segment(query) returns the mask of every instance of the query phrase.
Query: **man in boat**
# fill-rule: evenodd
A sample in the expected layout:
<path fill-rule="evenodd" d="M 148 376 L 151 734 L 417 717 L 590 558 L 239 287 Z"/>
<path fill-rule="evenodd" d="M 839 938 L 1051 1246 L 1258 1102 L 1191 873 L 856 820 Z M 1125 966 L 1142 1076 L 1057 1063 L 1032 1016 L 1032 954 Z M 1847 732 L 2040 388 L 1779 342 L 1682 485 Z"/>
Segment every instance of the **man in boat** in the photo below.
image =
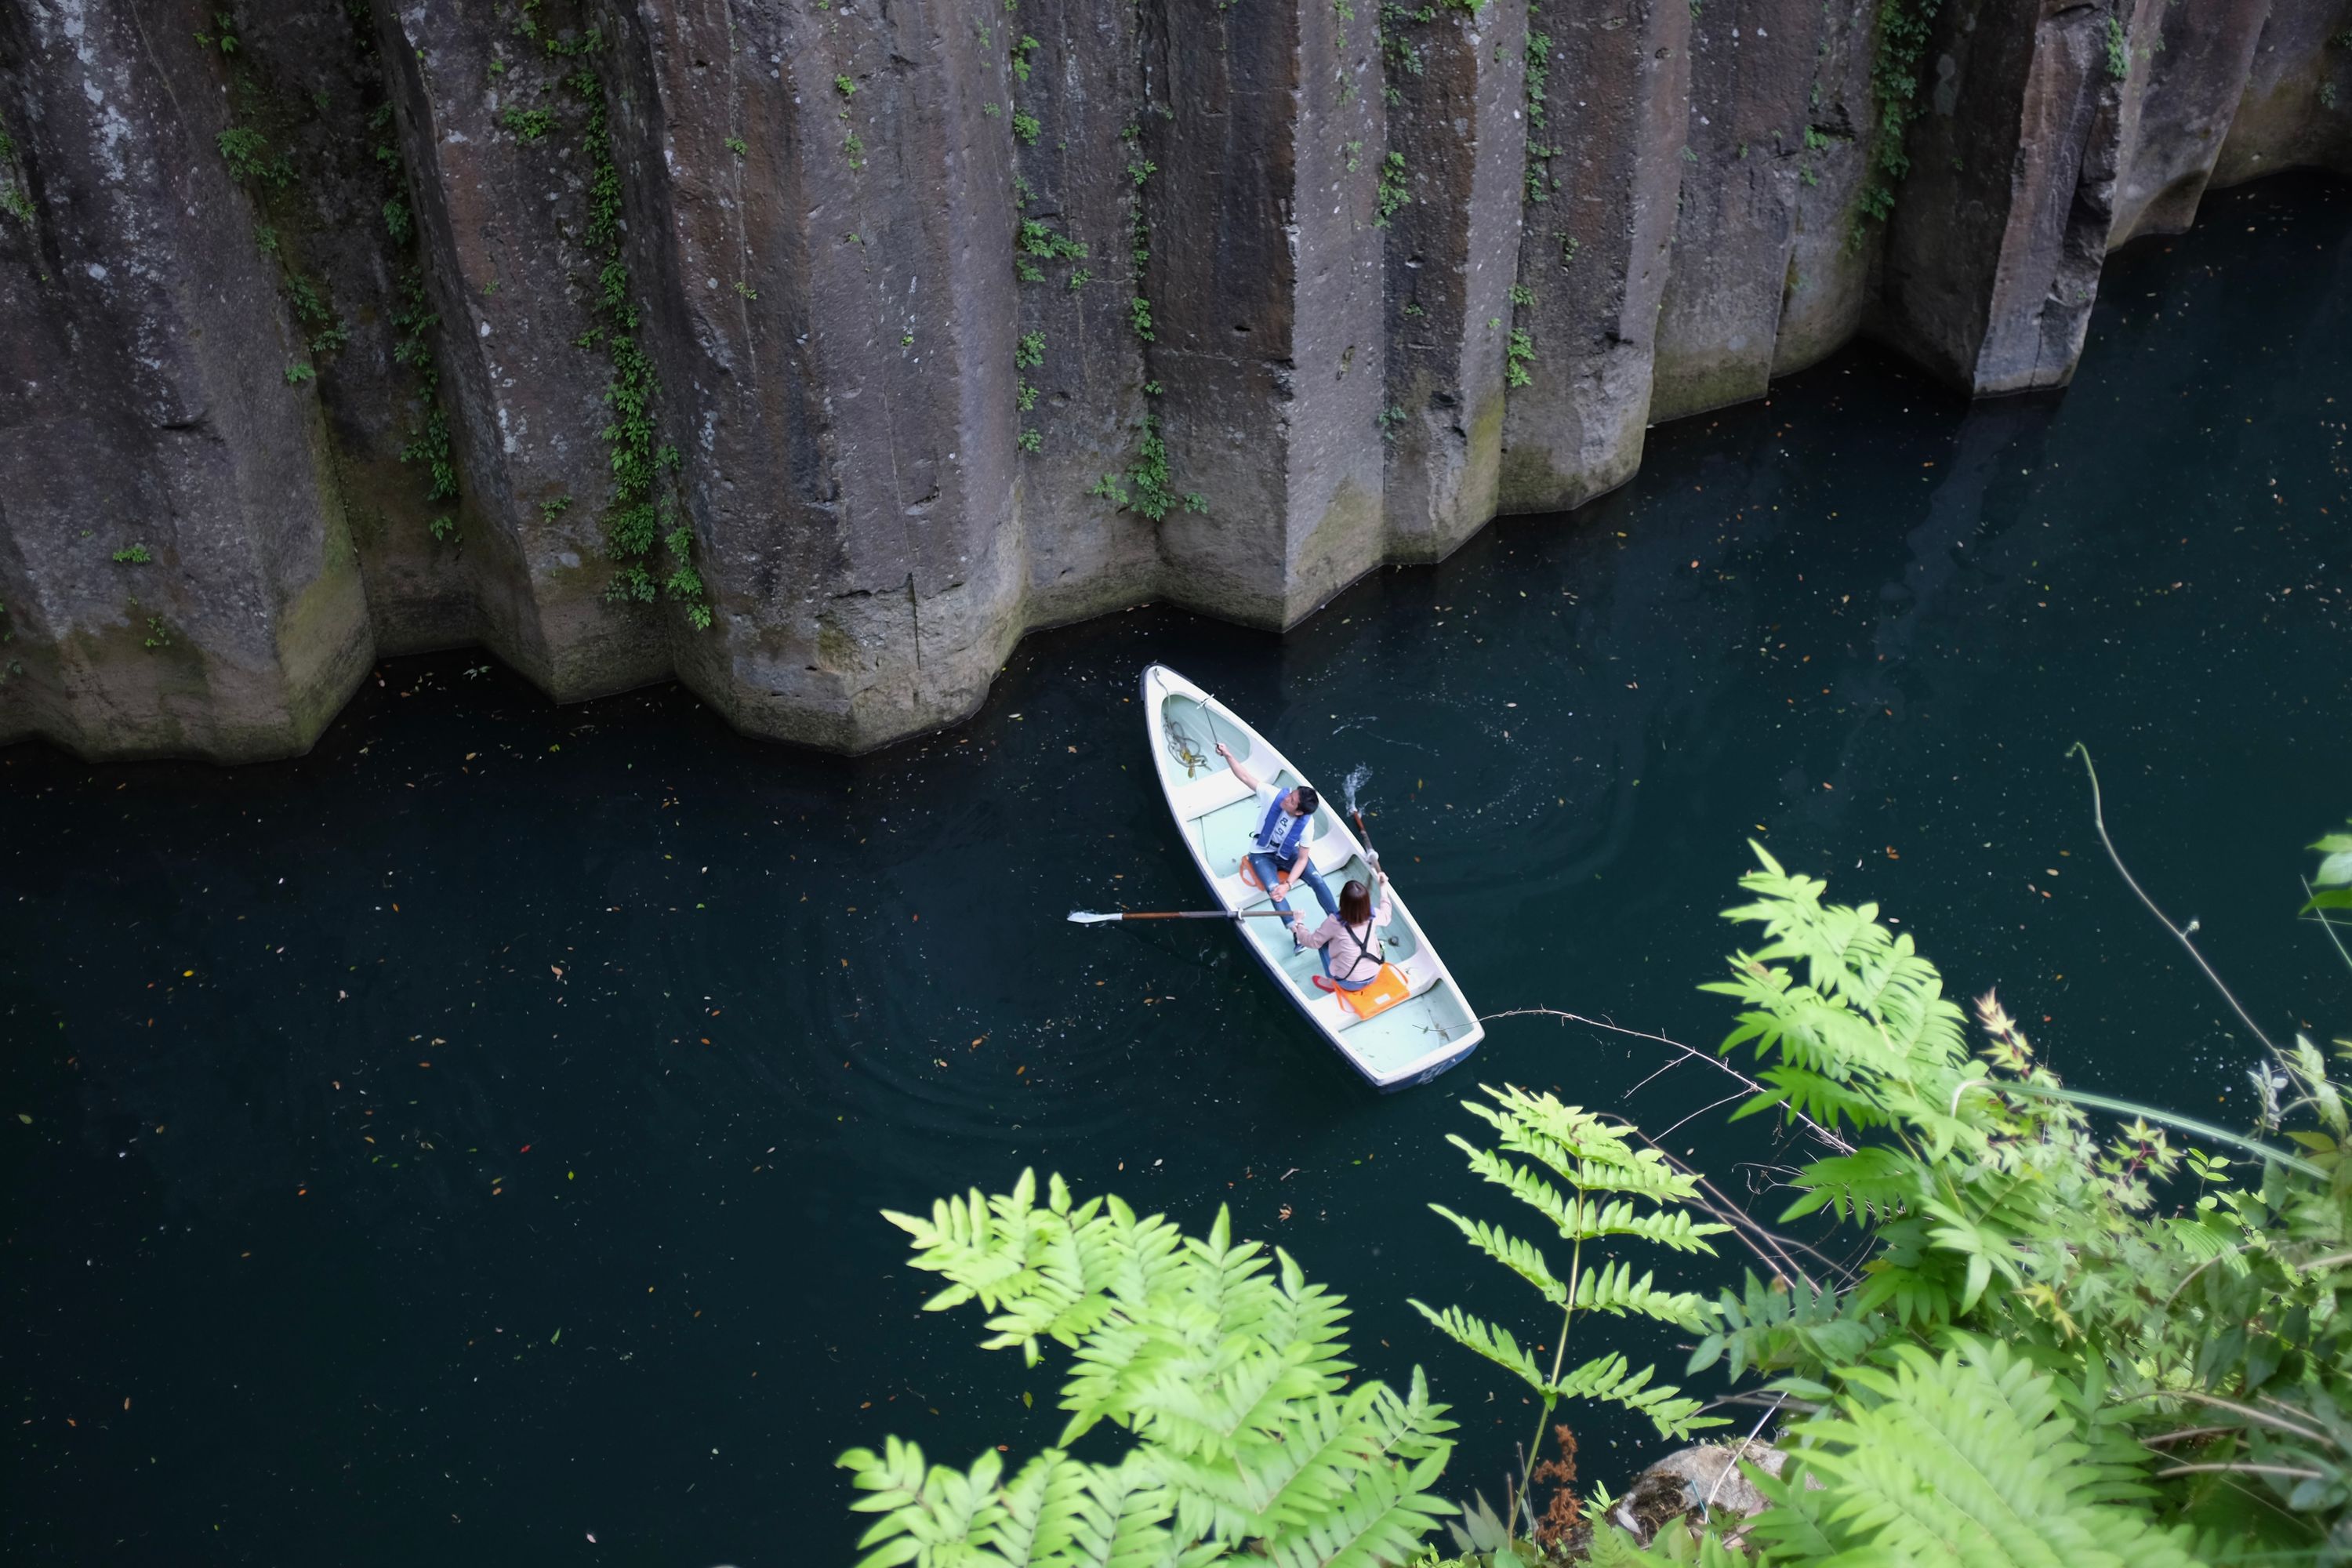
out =
<path fill-rule="evenodd" d="M 1339 912 L 1338 903 L 1323 878 L 1315 870 L 1307 848 L 1318 797 L 1311 787 L 1301 785 L 1285 792 L 1255 777 L 1221 741 L 1214 747 L 1237 779 L 1255 792 L 1259 810 L 1246 858 L 1274 905 L 1292 926 L 1294 946 L 1299 945 L 1299 923 L 1287 900 L 1292 885 L 1302 880 L 1314 892 L 1327 918 Z"/>

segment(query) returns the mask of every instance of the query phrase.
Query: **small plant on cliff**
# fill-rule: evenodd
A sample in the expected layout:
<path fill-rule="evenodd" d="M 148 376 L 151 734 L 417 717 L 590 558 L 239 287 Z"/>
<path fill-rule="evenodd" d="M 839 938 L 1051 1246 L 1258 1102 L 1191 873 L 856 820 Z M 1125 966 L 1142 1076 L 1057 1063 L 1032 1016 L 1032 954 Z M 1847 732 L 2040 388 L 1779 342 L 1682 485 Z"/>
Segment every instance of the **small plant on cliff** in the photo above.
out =
<path fill-rule="evenodd" d="M 1041 132 L 1041 123 L 1035 117 L 1016 110 L 1011 117 L 1011 127 L 1015 137 L 1025 145 L 1034 145 Z"/>
<path fill-rule="evenodd" d="M 293 174 L 290 161 L 284 154 L 270 159 L 268 140 L 257 131 L 234 126 L 216 134 L 216 144 L 233 176 L 241 182 L 279 188 L 290 183 Z"/>
<path fill-rule="evenodd" d="M 1509 333 L 1506 347 L 1506 375 L 1507 386 L 1515 388 L 1530 384 L 1533 380 L 1528 368 L 1534 361 L 1535 353 L 1530 334 L 1525 330 L 1514 328 Z"/>
<path fill-rule="evenodd" d="M 1543 145 L 1537 133 L 1546 129 L 1548 108 L 1547 97 L 1550 45 L 1548 36 L 1534 29 L 1535 6 L 1530 5 L 1530 26 L 1524 50 L 1524 104 L 1528 130 L 1526 164 L 1523 176 L 1523 199 L 1528 205 L 1548 201 L 1549 180 L 1548 161 L 1555 150 Z"/>
<path fill-rule="evenodd" d="M 593 69 L 584 65 L 565 81 L 589 106 L 583 139 L 590 167 L 585 238 L 590 252 L 603 256 L 592 308 L 598 322 L 581 341 L 602 342 L 612 372 L 604 398 L 611 416 L 599 436 L 609 447 L 613 486 L 604 521 L 606 553 L 615 566 L 605 595 L 608 601 L 649 604 L 665 597 L 682 605 L 687 621 L 699 631 L 714 624 L 705 584 L 694 563 L 694 536 L 678 497 L 675 474 L 683 460 L 675 445 L 657 445 L 655 408 L 661 390 L 654 362 L 635 335 L 642 321 L 623 253 L 623 195 L 619 171 L 614 156 L 604 84 Z M 661 552 L 668 557 L 667 575 L 656 577 Z"/>
<path fill-rule="evenodd" d="M 928 1465 L 920 1449 L 892 1436 L 880 1454 L 855 1447 L 839 1459 L 863 1495 L 852 1507 L 877 1518 L 860 1541 L 863 1568 L 908 1563 L 1006 1568 L 1088 1568 L 1151 1563 L 1374 1564 L 1404 1563 L 1453 1506 L 1432 1494 L 1453 1448 L 1444 1406 L 1433 1403 L 1418 1368 L 1404 1394 L 1355 1373 L 1342 1333 L 1343 1299 L 1310 1283 L 1287 1252 L 1234 1239 L 1225 1209 L 1204 1237 L 1186 1237 L 1160 1215 L 1140 1218 L 1116 1196 L 1078 1203 L 1056 1175 L 1040 1205 L 1034 1174 L 1025 1171 L 1011 1194 L 939 1201 L 929 1217 L 887 1215 L 914 1239 L 914 1266 L 950 1282 L 924 1306 L 940 1311 L 974 1302 L 990 1314 L 988 1349 L 1016 1348 L 1033 1367 L 1056 1344 L 1073 1353 L 1060 1406 L 1071 1414 L 1055 1443 L 1008 1476 L 996 1452 L 984 1452 L 967 1470 Z M 1091 1460 L 1068 1450 L 1099 1426 Z"/>
<path fill-rule="evenodd" d="M 1921 111 L 1916 104 L 1920 69 L 1940 0 L 1879 0 L 1878 39 L 1872 69 L 1872 92 L 1878 108 L 1878 126 L 1871 154 L 1871 175 L 1859 198 L 1859 213 L 1849 237 L 1849 248 L 1859 248 L 1866 237 L 1865 221 L 1885 222 L 1894 209 L 1896 188 L 1911 166 L 1905 146 L 1909 124 Z"/>
<path fill-rule="evenodd" d="M 169 648 L 174 644 L 172 629 L 164 617 L 161 616 L 145 616 L 146 633 L 142 645 L 146 651 L 152 652 Z"/>
<path fill-rule="evenodd" d="M 129 546 L 112 552 L 110 558 L 115 563 L 144 564 L 152 563 L 153 557 L 148 547 L 142 542 L 135 542 Z"/>
<path fill-rule="evenodd" d="M 1386 228 L 1393 216 L 1409 199 L 1409 188 L 1406 176 L 1406 162 L 1402 153 L 1389 152 L 1383 158 L 1379 174 L 1376 190 L 1377 204 L 1374 226 Z"/>
<path fill-rule="evenodd" d="M 2129 74 L 2130 59 L 2126 32 L 2120 19 L 2113 15 L 2104 19 L 2104 40 L 2106 69 L 2109 77 L 2119 81 Z"/>
<path fill-rule="evenodd" d="M 1130 325 L 1135 336 L 1146 342 L 1155 342 L 1150 304 L 1148 300 L 1139 296 L 1132 299 L 1130 304 Z"/>
<path fill-rule="evenodd" d="M 555 117 L 551 110 L 544 108 L 510 107 L 504 111 L 502 122 L 509 132 L 524 143 L 537 143 L 554 128 Z"/>

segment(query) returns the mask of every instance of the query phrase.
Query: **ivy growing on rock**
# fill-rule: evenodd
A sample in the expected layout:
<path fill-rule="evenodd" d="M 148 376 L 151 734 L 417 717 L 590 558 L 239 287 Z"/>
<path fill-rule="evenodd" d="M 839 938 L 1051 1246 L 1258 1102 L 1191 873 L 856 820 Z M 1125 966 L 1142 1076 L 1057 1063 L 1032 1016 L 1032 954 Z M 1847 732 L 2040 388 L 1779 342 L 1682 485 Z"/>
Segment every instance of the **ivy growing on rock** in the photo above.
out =
<path fill-rule="evenodd" d="M 612 374 L 604 398 L 611 416 L 599 434 L 609 448 L 612 486 L 604 524 L 606 552 L 616 567 L 605 596 L 614 601 L 649 604 L 664 598 L 681 605 L 690 625 L 707 630 L 713 621 L 705 584 L 694 563 L 694 535 L 677 496 L 678 448 L 656 442 L 655 411 L 660 390 L 657 371 L 637 336 L 642 320 L 622 249 L 623 189 L 612 142 L 604 84 L 593 67 L 583 63 L 564 83 L 588 108 L 581 142 L 589 164 L 587 216 L 583 237 L 592 258 L 601 258 L 591 310 L 597 324 L 580 338 L 581 346 L 604 346 Z"/>
<path fill-rule="evenodd" d="M 1859 213 L 1849 237 L 1850 246 L 1857 249 L 1866 237 L 1865 222 L 1884 223 L 1895 209 L 1895 191 L 1911 166 L 1906 148 L 1908 125 L 1922 112 L 1916 103 L 1920 70 L 1941 0 L 1879 0 L 1877 44 L 1872 68 L 1872 94 L 1878 110 L 1878 128 L 1872 148 L 1870 175 L 1859 196 Z"/>

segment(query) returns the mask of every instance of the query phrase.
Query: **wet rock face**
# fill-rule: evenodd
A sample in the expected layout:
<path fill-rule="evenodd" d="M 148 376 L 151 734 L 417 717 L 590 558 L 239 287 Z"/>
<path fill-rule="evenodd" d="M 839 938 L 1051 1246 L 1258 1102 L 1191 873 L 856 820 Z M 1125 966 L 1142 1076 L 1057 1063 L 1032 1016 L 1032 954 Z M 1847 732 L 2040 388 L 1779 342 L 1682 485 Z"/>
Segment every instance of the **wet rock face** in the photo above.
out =
<path fill-rule="evenodd" d="M 262 757 L 304 750 L 379 655 L 481 642 L 562 700 L 676 676 L 749 731 L 845 751 L 873 747 L 969 712 L 1023 630 L 1160 597 L 1262 626 L 1286 626 L 1379 563 L 1439 559 L 1496 511 L 1566 510 L 1628 478 L 1651 422 L 1745 398 L 1867 330 L 1979 393 L 2060 384 L 2072 373 L 2107 247 L 2189 224 L 2203 188 L 2298 163 L 2352 169 L 2352 56 L 2342 0 L 1945 0 L 1924 42 L 1916 121 L 1885 115 L 1878 0 L 1498 0 L 1410 7 L 1356 0 L 278 0 L 168 18 L 133 0 L 19 0 L 0 15 L 0 741 L 41 734 L 90 756 Z"/>

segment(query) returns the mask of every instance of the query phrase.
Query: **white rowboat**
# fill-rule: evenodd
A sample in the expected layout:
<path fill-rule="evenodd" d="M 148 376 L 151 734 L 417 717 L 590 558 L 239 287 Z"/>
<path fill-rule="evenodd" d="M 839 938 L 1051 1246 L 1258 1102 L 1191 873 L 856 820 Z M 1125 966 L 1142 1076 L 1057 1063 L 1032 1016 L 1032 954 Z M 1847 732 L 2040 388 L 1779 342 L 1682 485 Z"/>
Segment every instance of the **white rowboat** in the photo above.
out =
<path fill-rule="evenodd" d="M 1280 992 L 1368 1081 L 1383 1091 L 1427 1082 L 1470 1054 L 1483 1037 L 1483 1028 L 1391 880 L 1392 918 L 1381 934 L 1386 957 L 1409 982 L 1410 997 L 1366 1019 L 1311 982 L 1322 971 L 1316 951 L 1295 952 L 1289 928 L 1276 919 L 1234 921 L 1240 940 L 1265 968 Z M 1169 807 L 1213 897 L 1229 912 L 1268 907 L 1268 896 L 1239 876 L 1241 858 L 1257 826 L 1256 795 L 1234 774 L 1213 748 L 1223 742 L 1255 776 L 1284 789 L 1310 782 L 1265 739 L 1209 694 L 1163 665 L 1145 669 L 1141 686 L 1151 753 Z M 1374 885 L 1363 847 L 1327 796 L 1315 814 L 1307 853 L 1336 895 L 1349 879 Z M 1321 916 L 1311 890 L 1301 884 L 1291 894 L 1291 904 L 1312 926 Z"/>

